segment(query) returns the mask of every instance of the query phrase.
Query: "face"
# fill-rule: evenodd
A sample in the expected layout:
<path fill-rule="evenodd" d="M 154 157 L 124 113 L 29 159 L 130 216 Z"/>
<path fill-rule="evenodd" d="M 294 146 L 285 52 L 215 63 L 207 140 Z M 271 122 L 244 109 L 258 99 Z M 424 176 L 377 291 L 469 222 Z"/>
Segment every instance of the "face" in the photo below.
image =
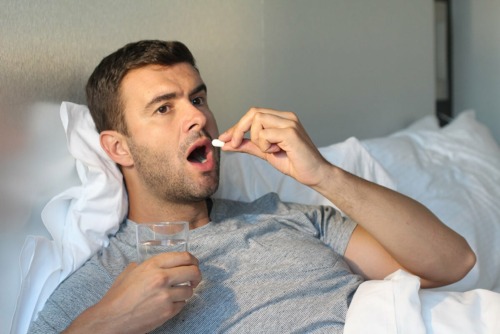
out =
<path fill-rule="evenodd" d="M 133 162 L 132 168 L 142 191 L 163 201 L 176 202 L 200 201 L 213 194 L 218 187 L 219 175 L 219 151 L 211 146 L 211 139 L 218 136 L 218 132 L 215 120 L 208 106 L 206 88 L 197 70 L 187 63 L 183 63 L 170 66 L 152 65 L 130 71 L 123 79 L 120 92 L 124 106 L 126 123 L 130 134 L 126 139 Z"/>

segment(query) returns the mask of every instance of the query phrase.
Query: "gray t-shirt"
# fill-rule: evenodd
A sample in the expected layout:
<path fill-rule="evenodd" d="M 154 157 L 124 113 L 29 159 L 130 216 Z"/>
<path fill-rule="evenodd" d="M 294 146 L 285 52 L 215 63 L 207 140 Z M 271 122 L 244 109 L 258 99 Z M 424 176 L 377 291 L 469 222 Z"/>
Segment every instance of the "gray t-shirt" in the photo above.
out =
<path fill-rule="evenodd" d="M 189 250 L 199 261 L 203 280 L 183 310 L 152 333 L 327 333 L 342 333 L 347 309 L 353 294 L 362 280 L 359 276 L 352 274 L 342 257 L 355 225 L 351 220 L 344 218 L 331 207 L 281 203 L 276 194 L 269 194 L 251 203 L 215 200 L 209 224 L 190 231 Z M 135 234 L 135 223 L 126 220 L 108 246 L 62 283 L 51 296 L 30 329 L 30 333 L 44 333 L 61 332 L 83 311 L 99 301 L 128 263 L 136 261 Z"/>

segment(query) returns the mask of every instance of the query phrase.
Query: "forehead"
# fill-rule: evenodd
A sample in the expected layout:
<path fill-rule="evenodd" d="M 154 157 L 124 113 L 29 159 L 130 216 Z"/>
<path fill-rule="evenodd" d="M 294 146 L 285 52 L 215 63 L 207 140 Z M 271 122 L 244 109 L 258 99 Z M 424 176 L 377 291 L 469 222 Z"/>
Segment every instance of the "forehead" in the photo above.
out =
<path fill-rule="evenodd" d="M 131 70 L 126 74 L 121 83 L 120 90 L 122 100 L 127 104 L 131 98 L 149 99 L 153 97 L 157 94 L 170 93 L 182 94 L 183 92 L 199 85 L 203 82 L 197 69 L 190 64 L 186 63 L 180 63 L 169 66 L 159 65 L 149 65 L 139 68 Z"/>

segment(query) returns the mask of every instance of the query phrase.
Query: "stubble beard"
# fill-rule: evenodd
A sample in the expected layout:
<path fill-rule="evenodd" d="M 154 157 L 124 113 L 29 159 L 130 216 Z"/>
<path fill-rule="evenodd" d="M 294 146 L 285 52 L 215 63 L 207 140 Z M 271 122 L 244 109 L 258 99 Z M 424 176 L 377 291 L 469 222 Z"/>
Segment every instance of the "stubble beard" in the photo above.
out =
<path fill-rule="evenodd" d="M 198 202 L 206 199 L 215 193 L 219 184 L 219 151 L 214 151 L 214 157 L 216 166 L 215 171 L 205 173 L 199 182 L 193 181 L 193 177 L 188 174 L 183 168 L 175 165 L 174 161 L 183 161 L 185 158 L 183 154 L 186 150 L 187 144 L 183 145 L 178 151 L 177 156 L 168 155 L 166 152 L 157 152 L 153 150 L 148 146 L 135 143 L 131 138 L 128 143 L 134 162 L 135 167 L 139 176 L 150 190 L 154 194 L 163 200 L 170 202 L 181 203 Z"/>

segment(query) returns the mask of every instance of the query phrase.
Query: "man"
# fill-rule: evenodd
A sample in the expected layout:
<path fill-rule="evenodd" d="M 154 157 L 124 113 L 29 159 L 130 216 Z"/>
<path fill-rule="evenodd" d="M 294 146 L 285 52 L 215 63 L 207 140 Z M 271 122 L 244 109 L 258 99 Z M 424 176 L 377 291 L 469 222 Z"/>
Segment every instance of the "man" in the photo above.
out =
<path fill-rule="evenodd" d="M 354 176 L 327 162 L 320 154 L 293 113 L 257 108 L 250 109 L 239 122 L 219 136 L 216 123 L 208 106 L 207 90 L 189 50 L 179 42 L 142 41 L 127 45 L 104 59 L 91 76 L 87 85 L 88 104 L 100 135 L 101 146 L 121 168 L 129 196 L 129 217 L 107 247 L 60 285 L 30 328 L 31 332 L 112 333 L 175 332 L 183 333 L 243 332 L 342 332 L 346 311 L 352 296 L 362 279 L 380 279 L 400 268 L 419 275 L 423 287 L 434 287 L 451 283 L 463 277 L 475 264 L 475 256 L 463 238 L 445 226 L 426 208 L 407 197 Z M 337 205 L 350 218 L 344 218 L 332 208 L 280 203 L 276 195 L 269 194 L 251 204 L 209 199 L 218 187 L 219 151 L 210 145 L 212 137 L 225 141 L 222 150 L 249 153 L 266 160 L 277 169 L 319 192 Z M 135 225 L 148 222 L 185 220 L 190 222 L 190 253 L 166 253 L 158 255 L 138 265 L 135 261 Z M 177 284 L 190 281 L 190 286 Z"/>

